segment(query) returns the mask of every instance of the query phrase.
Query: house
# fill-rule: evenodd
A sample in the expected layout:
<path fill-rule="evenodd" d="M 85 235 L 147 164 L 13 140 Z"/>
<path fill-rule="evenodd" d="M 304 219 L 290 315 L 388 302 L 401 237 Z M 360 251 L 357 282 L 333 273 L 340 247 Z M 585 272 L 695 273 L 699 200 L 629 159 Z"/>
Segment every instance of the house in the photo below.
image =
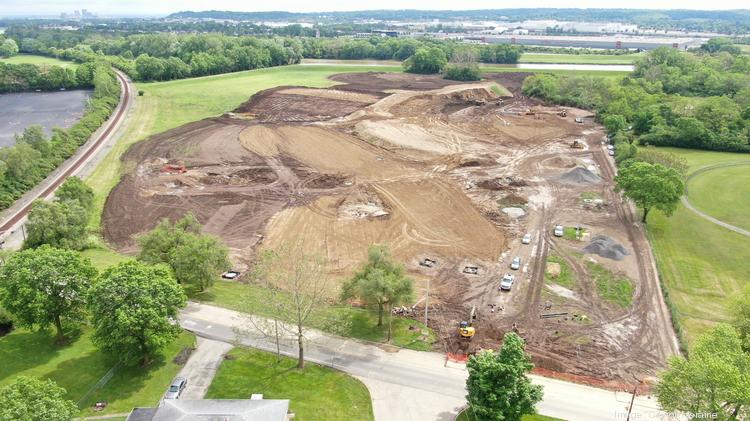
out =
<path fill-rule="evenodd" d="M 288 413 L 290 400 L 260 399 L 204 399 L 198 400 L 168 399 L 161 401 L 160 406 L 153 408 L 133 408 L 126 421 L 289 421 L 294 415 Z"/>

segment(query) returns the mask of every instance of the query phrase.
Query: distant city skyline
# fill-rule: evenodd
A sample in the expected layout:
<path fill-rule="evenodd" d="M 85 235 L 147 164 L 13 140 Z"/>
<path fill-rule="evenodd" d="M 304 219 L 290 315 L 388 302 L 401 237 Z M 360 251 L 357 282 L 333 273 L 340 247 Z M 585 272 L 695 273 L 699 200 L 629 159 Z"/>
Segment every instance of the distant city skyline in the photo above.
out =
<path fill-rule="evenodd" d="M 461 2 L 442 0 L 433 0 L 429 2 L 414 0 L 382 0 L 376 3 L 365 3 L 337 0 L 319 0 L 314 2 L 302 0 L 277 0 L 273 2 L 251 2 L 240 0 L 216 0 L 212 1 L 198 0 L 166 1 L 141 0 L 119 1 L 95 0 L 82 1 L 70 0 L 40 0 L 32 2 L 25 0 L 0 0 L 0 16 L 54 16 L 63 13 L 71 14 L 76 10 L 86 9 L 91 13 L 102 16 L 161 16 L 180 11 L 190 10 L 194 11 L 217 10 L 242 11 L 247 12 L 262 11 L 319 12 L 384 9 L 413 9 L 446 10 L 495 9 L 520 7 L 517 2 L 489 0 L 468 0 Z M 629 0 L 625 6 L 621 1 L 609 0 L 531 0 L 522 4 L 526 8 L 605 8 L 726 10 L 748 8 L 748 3 L 736 0 L 717 0 L 710 2 L 700 2 L 693 0 Z"/>

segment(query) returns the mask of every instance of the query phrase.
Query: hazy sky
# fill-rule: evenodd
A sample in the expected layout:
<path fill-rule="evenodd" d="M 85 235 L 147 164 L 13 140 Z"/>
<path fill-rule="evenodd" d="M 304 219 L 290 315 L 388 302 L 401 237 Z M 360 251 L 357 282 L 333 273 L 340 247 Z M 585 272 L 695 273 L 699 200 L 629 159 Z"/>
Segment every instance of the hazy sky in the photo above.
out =
<path fill-rule="evenodd" d="M 385 0 L 362 2 L 348 0 L 282 0 L 268 1 L 246 0 L 123 0 L 119 1 L 107 0 L 0 0 L 0 16 L 21 15 L 54 15 L 83 8 L 100 15 L 163 15 L 182 10 L 210 10 L 261 11 L 278 10 L 302 12 L 383 9 L 489 9 L 522 7 L 601 8 L 697 9 L 737 9 L 750 7 L 750 3 L 744 0 L 714 0 L 709 2 L 693 0 L 595 0 L 529 0 L 524 2 L 496 0 L 466 0 L 462 1 L 448 0 Z"/>

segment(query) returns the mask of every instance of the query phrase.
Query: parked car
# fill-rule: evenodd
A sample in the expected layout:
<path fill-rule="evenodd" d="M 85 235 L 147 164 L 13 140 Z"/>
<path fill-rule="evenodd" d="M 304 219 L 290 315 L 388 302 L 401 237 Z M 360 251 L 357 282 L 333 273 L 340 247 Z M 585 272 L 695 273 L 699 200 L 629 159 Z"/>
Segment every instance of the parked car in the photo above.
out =
<path fill-rule="evenodd" d="M 501 280 L 500 287 L 501 291 L 502 290 L 510 291 L 514 281 L 514 276 L 510 274 L 505 274 Z"/>
<path fill-rule="evenodd" d="M 222 274 L 222 278 L 230 280 L 233 280 L 237 278 L 240 274 L 240 272 L 232 270 L 225 272 Z"/>
<path fill-rule="evenodd" d="M 532 237 L 530 233 L 528 233 L 524 235 L 522 239 L 522 244 L 530 244 L 532 240 Z"/>
<path fill-rule="evenodd" d="M 608 152 L 609 156 L 615 156 L 615 151 L 613 150 L 609 150 Z"/>
<path fill-rule="evenodd" d="M 607 149 L 610 150 L 614 150 L 614 145 L 607 145 Z"/>
<path fill-rule="evenodd" d="M 583 123 L 583 118 L 580 117 L 576 117 L 575 120 L 576 123 Z"/>
<path fill-rule="evenodd" d="M 510 267 L 512 270 L 516 270 L 520 269 L 521 265 L 521 258 L 517 256 L 512 261 L 510 265 Z"/>
<path fill-rule="evenodd" d="M 178 399 L 185 388 L 187 384 L 187 379 L 180 377 L 176 377 L 173 381 L 165 395 L 164 399 Z"/>
<path fill-rule="evenodd" d="M 554 228 L 554 233 L 553 231 L 554 236 L 559 237 L 563 237 L 564 233 L 564 229 L 562 225 L 556 225 Z"/>

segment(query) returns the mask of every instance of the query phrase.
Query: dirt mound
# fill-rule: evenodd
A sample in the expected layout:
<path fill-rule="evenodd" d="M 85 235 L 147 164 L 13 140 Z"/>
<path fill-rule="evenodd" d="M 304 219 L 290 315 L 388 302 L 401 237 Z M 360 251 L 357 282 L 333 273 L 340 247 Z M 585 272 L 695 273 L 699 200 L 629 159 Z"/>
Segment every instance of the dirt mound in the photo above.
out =
<path fill-rule="evenodd" d="M 595 184 L 601 182 L 601 177 L 589 170 L 585 168 L 581 167 L 577 167 L 557 177 L 556 179 L 561 182 L 567 184 L 583 185 L 584 184 Z"/>
<path fill-rule="evenodd" d="M 267 167 L 262 168 L 250 168 L 234 172 L 226 175 L 207 171 L 206 176 L 200 178 L 200 182 L 207 184 L 242 185 L 246 185 L 256 183 L 267 184 L 277 180 L 278 178 L 272 169 Z"/>
<path fill-rule="evenodd" d="M 417 75 L 402 73 L 363 72 L 361 73 L 348 73 L 333 75 L 329 79 L 345 84 L 335 86 L 339 90 L 349 90 L 365 92 L 380 92 L 390 90 L 430 90 L 463 83 L 444 79 L 436 75 Z"/>
<path fill-rule="evenodd" d="M 625 247 L 618 243 L 613 239 L 607 236 L 601 235 L 597 235 L 592 240 L 582 251 L 589 254 L 596 254 L 602 257 L 619 261 L 623 260 L 625 256 L 629 255 L 630 253 Z"/>
<path fill-rule="evenodd" d="M 478 187 L 490 190 L 507 190 L 513 188 L 526 186 L 527 184 L 524 180 L 513 176 L 499 178 L 487 179 L 480 181 L 476 184 Z"/>
<path fill-rule="evenodd" d="M 330 94 L 331 90 L 321 90 L 321 96 L 310 95 L 313 89 L 306 89 L 303 94 L 287 92 L 296 92 L 291 88 L 284 87 L 259 92 L 251 97 L 250 100 L 240 105 L 233 113 L 244 118 L 264 122 L 308 122 L 326 120 L 347 115 L 366 106 L 368 102 L 363 102 L 360 98 L 344 99 L 344 96 L 336 97 Z"/>
<path fill-rule="evenodd" d="M 345 175 L 341 174 L 315 174 L 317 175 L 312 175 L 309 179 L 305 181 L 305 187 L 319 189 L 329 189 L 345 185 L 349 177 Z"/>
<path fill-rule="evenodd" d="M 494 72 L 486 73 L 482 75 L 485 78 L 491 80 L 496 81 L 502 85 L 515 95 L 522 95 L 521 90 L 523 82 L 527 77 L 532 75 L 535 73 L 525 72 L 504 72 L 500 73 Z"/>

